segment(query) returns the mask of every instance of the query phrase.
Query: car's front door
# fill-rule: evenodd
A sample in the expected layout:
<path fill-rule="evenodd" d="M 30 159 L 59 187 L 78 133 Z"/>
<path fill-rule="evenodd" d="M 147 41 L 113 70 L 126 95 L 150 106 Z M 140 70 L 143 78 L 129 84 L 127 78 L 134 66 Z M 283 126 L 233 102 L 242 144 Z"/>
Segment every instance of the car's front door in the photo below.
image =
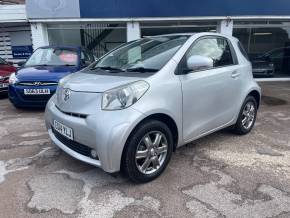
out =
<path fill-rule="evenodd" d="M 233 120 L 236 115 L 237 103 L 241 99 L 237 99 L 239 95 L 241 85 L 239 68 L 237 64 L 237 59 L 232 46 L 228 40 L 222 37 L 211 36 L 201 38 L 195 41 L 182 60 L 178 68 L 179 72 L 188 66 L 186 64 L 188 58 L 194 55 L 205 56 L 213 59 L 214 63 L 213 68 L 200 71 L 193 71 L 179 75 L 182 84 L 183 98 L 183 137 L 186 142 L 196 138 L 224 126 Z"/>

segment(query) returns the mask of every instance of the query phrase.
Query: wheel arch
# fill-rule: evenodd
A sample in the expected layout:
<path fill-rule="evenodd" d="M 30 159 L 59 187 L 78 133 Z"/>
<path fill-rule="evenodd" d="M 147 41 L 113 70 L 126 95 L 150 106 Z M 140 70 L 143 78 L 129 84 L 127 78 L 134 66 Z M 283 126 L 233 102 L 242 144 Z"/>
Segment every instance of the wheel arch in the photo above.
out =
<path fill-rule="evenodd" d="M 122 166 L 123 161 L 124 157 L 124 154 L 127 148 L 128 141 L 137 128 L 144 123 L 150 120 L 157 120 L 164 123 L 168 126 L 171 131 L 173 137 L 174 143 L 173 151 L 175 151 L 176 148 L 178 144 L 179 135 L 178 128 L 176 123 L 172 117 L 166 114 L 162 113 L 157 113 L 149 115 L 137 123 L 137 124 L 133 129 L 127 138 L 122 152 L 121 163 L 121 168 Z"/>
<path fill-rule="evenodd" d="M 168 126 L 171 131 L 173 137 L 174 143 L 174 151 L 177 146 L 179 137 L 179 135 L 178 128 L 176 123 L 172 117 L 164 113 L 157 113 L 149 115 L 140 121 L 138 123 L 133 129 L 129 135 L 126 141 L 126 145 L 128 140 L 137 128 L 143 123 L 148 121 L 149 120 L 157 120 L 164 123 Z"/>
<path fill-rule="evenodd" d="M 256 90 L 252 90 L 247 96 L 251 96 L 254 97 L 257 103 L 257 108 L 261 107 L 260 106 L 261 100 L 261 96 L 260 92 Z"/>

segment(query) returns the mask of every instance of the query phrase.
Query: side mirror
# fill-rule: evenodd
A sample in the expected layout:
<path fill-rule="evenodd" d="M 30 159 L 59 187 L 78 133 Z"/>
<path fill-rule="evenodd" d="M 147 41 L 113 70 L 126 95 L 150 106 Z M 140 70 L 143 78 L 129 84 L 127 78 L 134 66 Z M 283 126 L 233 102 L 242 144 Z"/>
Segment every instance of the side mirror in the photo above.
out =
<path fill-rule="evenodd" d="M 213 68 L 213 60 L 210 58 L 204 56 L 194 55 L 187 59 L 187 68 L 192 71 L 202 70 L 209 69 Z"/>

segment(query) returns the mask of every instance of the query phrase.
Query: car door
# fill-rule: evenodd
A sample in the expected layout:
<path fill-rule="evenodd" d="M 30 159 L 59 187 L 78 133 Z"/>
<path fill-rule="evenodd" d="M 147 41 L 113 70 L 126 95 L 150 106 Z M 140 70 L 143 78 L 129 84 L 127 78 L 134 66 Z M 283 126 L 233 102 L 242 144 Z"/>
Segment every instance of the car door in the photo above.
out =
<path fill-rule="evenodd" d="M 186 69 L 187 65 L 187 59 L 194 55 L 205 56 L 213 59 L 214 63 L 213 68 L 201 71 L 189 72 L 179 75 L 182 86 L 183 96 L 183 135 L 185 142 L 190 141 L 214 130 L 226 125 L 235 119 L 236 113 L 237 105 L 240 100 L 237 96 L 239 96 L 238 92 L 241 92 L 240 72 L 237 63 L 237 59 L 232 46 L 226 38 L 214 36 L 210 36 L 206 37 L 203 37 L 195 41 L 184 57 L 179 65 L 178 70 Z"/>

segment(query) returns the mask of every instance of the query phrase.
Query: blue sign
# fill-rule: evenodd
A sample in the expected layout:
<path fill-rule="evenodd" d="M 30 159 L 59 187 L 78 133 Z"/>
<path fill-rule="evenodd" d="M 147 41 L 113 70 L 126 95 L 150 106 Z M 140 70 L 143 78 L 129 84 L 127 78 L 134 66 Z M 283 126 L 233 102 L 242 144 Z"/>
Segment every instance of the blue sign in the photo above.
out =
<path fill-rule="evenodd" d="M 12 46 L 12 55 L 14 59 L 26 59 L 32 55 L 33 51 L 33 49 L 31 45 L 27 45 L 29 46 Z"/>
<path fill-rule="evenodd" d="M 26 6 L 28 18 L 112 18 L 141 18 L 145 17 L 149 18 L 168 17 L 184 17 L 207 16 L 286 16 L 290 15 L 290 0 L 96 0 L 26 0 Z"/>
<path fill-rule="evenodd" d="M 79 0 L 80 8 L 80 12 L 81 18 L 131 18 L 154 17 L 183 17 L 206 16 L 290 16 L 290 0 L 178 0 L 121 0 Z"/>

